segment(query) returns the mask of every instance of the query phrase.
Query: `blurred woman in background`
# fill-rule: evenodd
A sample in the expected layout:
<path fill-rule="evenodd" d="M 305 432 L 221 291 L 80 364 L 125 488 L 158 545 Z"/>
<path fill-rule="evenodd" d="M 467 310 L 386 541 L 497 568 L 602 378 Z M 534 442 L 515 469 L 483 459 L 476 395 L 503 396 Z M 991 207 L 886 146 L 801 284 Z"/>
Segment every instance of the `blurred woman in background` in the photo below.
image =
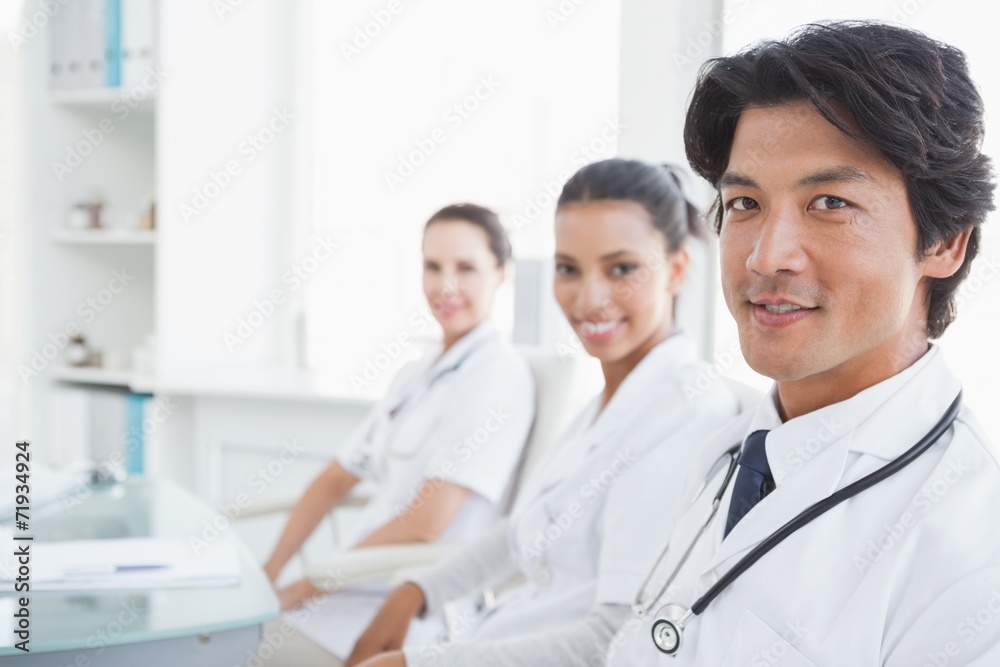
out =
<path fill-rule="evenodd" d="M 525 361 L 489 320 L 495 294 L 503 281 L 512 249 L 495 212 L 475 204 L 460 204 L 442 208 L 427 221 L 423 237 L 423 291 L 445 337 L 440 351 L 401 368 L 385 395 L 338 450 L 335 460 L 312 482 L 291 513 L 280 538 L 264 568 L 272 583 L 322 520 L 362 480 L 372 481 L 377 488 L 374 498 L 363 509 L 354 533 L 344 543 L 345 548 L 457 539 L 468 540 L 489 529 L 505 509 L 511 483 L 534 419 L 535 399 L 533 377 Z M 282 610 L 289 610 L 321 592 L 308 580 L 304 579 L 278 589 Z M 467 444 L 474 435 L 476 448 Z M 489 434 L 482 443 L 479 433 Z"/>

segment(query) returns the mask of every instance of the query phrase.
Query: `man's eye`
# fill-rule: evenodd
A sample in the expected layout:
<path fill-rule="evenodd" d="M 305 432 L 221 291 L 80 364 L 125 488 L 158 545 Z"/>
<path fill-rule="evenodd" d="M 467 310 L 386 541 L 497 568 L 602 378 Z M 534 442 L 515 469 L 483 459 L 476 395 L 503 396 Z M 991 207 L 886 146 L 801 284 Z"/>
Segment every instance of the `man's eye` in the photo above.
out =
<path fill-rule="evenodd" d="M 745 197 L 737 197 L 730 202 L 730 208 L 742 211 L 750 210 L 757 208 L 758 204 L 753 198 L 743 196 Z"/>
<path fill-rule="evenodd" d="M 819 197 L 814 200 L 817 209 L 822 210 L 832 210 L 846 207 L 848 205 L 846 201 L 838 197 L 825 195 Z"/>

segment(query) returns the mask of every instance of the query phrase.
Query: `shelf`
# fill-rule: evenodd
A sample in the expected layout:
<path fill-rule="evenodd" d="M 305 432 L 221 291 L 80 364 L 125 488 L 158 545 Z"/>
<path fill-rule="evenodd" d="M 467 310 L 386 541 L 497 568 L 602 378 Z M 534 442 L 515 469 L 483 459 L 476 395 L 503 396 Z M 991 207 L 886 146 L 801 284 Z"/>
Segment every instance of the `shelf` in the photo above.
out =
<path fill-rule="evenodd" d="M 131 98 L 132 88 L 127 88 L 117 87 L 113 88 L 71 89 L 50 90 L 49 95 L 53 103 L 72 106 L 95 107 L 107 106 L 127 95 L 139 109 L 154 106 L 149 103 L 155 99 L 155 90 L 150 92 L 143 100 L 135 100 Z"/>
<path fill-rule="evenodd" d="M 50 371 L 51 377 L 59 381 L 127 388 L 129 388 L 134 378 L 130 371 L 115 371 L 97 367 L 78 367 L 62 366 L 54 368 Z"/>
<path fill-rule="evenodd" d="M 135 378 L 130 386 L 134 392 L 212 398 L 308 403 L 321 403 L 344 406 L 370 407 L 384 394 L 384 390 L 372 387 L 360 392 L 355 391 L 346 375 L 337 374 L 333 376 L 307 371 L 284 370 L 273 368 L 256 369 L 175 376 L 163 375 L 153 378 Z"/>
<path fill-rule="evenodd" d="M 117 228 L 105 228 L 101 229 L 62 229 L 51 232 L 50 239 L 58 243 L 120 245 L 151 245 L 155 243 L 156 237 L 156 230 L 123 229 Z"/>
<path fill-rule="evenodd" d="M 136 375 L 131 371 L 114 371 L 101 368 L 61 366 L 49 371 L 50 378 L 61 382 L 123 388 L 139 394 L 163 394 L 215 398 L 307 403 L 322 403 L 344 406 L 371 407 L 382 395 L 382 391 L 368 390 L 360 393 L 352 390 L 345 378 L 323 377 L 311 372 L 295 371 L 261 370 L 167 378 Z"/>

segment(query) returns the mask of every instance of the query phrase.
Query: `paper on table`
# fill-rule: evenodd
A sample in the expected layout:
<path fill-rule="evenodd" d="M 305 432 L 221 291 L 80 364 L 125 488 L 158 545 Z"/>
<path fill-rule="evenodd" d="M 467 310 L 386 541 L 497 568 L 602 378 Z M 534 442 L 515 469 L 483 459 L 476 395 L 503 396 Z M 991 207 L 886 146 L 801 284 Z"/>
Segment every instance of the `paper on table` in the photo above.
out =
<path fill-rule="evenodd" d="M 22 543 L 30 545 L 31 591 L 114 590 L 227 586 L 238 585 L 241 579 L 241 567 L 233 544 L 226 542 L 215 543 L 196 554 L 184 539 L 148 538 L 123 538 L 119 539 Z M 0 568 L 0 583 L 8 584 L 14 581 L 16 568 L 5 562 L 5 567 Z M 117 568 L 135 566 L 164 566 L 159 568 L 128 571 L 113 571 Z"/>

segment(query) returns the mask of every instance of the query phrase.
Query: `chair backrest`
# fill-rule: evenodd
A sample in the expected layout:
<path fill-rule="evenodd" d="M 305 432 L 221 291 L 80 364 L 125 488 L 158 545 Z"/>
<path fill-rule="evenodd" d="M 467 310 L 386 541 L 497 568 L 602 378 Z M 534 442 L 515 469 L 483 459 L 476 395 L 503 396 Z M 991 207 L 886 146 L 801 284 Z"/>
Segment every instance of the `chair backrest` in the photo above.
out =
<path fill-rule="evenodd" d="M 510 499 L 512 503 L 526 479 L 555 444 L 570 422 L 597 393 L 603 385 L 603 379 L 598 362 L 582 351 L 578 354 L 561 355 L 537 348 L 519 347 L 519 351 L 529 364 L 536 385 L 536 413 L 534 423 L 524 450 Z"/>
<path fill-rule="evenodd" d="M 727 377 L 722 378 L 726 385 L 736 396 L 739 402 L 739 409 L 740 413 L 755 407 L 762 401 L 766 394 L 744 383 Z"/>

